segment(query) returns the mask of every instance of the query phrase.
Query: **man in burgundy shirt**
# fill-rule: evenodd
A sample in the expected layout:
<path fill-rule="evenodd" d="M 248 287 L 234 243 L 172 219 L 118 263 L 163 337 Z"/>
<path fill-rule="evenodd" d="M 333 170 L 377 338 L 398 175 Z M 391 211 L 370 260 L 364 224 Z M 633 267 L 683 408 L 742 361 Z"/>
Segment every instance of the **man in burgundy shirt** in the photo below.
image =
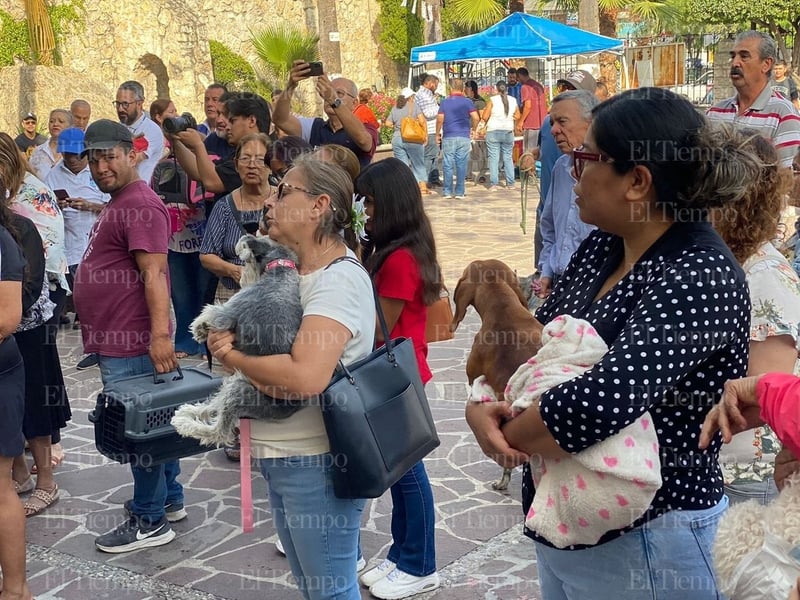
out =
<path fill-rule="evenodd" d="M 525 153 L 539 146 L 538 137 L 543 121 L 547 114 L 547 109 L 544 88 L 540 83 L 530 77 L 527 69 L 523 67 L 517 69 L 517 76 L 521 84 L 521 118 L 514 133 L 524 136 L 523 143 Z"/>
<path fill-rule="evenodd" d="M 122 378 L 153 372 L 168 372 L 178 367 L 170 332 L 170 294 L 167 261 L 170 221 L 163 202 L 138 175 L 131 133 L 123 124 L 103 119 L 91 124 L 85 132 L 83 156 L 87 156 L 91 175 L 101 192 L 108 193 L 111 197 L 92 228 L 87 248 L 75 276 L 74 301 L 81 318 L 82 337 L 86 353 L 96 353 L 104 389 Z M 131 462 L 134 485 L 133 499 L 125 503 L 128 519 L 115 529 L 95 539 L 95 544 L 102 552 L 118 553 L 166 544 L 176 536 L 169 523 L 186 517 L 183 501 L 183 488 L 176 478 L 180 471 L 178 461 L 148 467 L 143 459 L 141 465 Z"/>

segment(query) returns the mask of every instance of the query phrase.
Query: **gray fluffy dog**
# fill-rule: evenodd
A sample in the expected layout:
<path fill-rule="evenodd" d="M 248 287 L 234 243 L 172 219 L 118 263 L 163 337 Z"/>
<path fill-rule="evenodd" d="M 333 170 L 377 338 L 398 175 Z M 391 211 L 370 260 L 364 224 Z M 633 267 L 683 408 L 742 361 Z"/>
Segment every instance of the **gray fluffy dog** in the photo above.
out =
<path fill-rule="evenodd" d="M 242 280 L 256 281 L 238 292 L 225 304 L 207 305 L 190 326 L 194 339 L 202 343 L 206 340 L 211 329 L 234 331 L 236 336 L 235 348 L 248 355 L 266 355 L 290 353 L 303 316 L 299 293 L 299 276 L 294 264 L 296 257 L 290 250 L 267 239 L 246 235 L 241 237 L 236 246 L 236 252 L 245 262 Z M 245 417 L 272 420 L 286 419 L 304 406 L 300 403 L 271 398 L 262 393 L 239 371 L 225 378 L 217 394 L 203 403 L 183 406 L 177 410 L 171 422 L 181 436 L 195 438 L 205 445 L 233 444 L 238 418 Z"/>

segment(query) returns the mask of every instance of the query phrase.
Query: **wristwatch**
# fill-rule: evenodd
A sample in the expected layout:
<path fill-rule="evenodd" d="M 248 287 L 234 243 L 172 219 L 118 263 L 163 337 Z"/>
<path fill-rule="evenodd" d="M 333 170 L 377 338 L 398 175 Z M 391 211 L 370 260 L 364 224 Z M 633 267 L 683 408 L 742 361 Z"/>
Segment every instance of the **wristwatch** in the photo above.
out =
<path fill-rule="evenodd" d="M 334 109 L 336 109 L 340 107 L 342 103 L 341 99 L 337 97 L 336 99 L 329 103 L 329 106 Z"/>

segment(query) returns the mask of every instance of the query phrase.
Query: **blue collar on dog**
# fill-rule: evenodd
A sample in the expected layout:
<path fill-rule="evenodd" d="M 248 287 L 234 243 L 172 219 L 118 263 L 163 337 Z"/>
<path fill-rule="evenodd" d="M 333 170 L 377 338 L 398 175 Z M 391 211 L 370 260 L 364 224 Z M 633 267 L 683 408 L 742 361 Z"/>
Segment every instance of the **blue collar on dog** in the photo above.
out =
<path fill-rule="evenodd" d="M 270 270 L 279 267 L 285 267 L 293 269 L 296 269 L 296 265 L 293 261 L 286 259 L 276 259 L 271 261 L 266 265 L 265 270 Z"/>

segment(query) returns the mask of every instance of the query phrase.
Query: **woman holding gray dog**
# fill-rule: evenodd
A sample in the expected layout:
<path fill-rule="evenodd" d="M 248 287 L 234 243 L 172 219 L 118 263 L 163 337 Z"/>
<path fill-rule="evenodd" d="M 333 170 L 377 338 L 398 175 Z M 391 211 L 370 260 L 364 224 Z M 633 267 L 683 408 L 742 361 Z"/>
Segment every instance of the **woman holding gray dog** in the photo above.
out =
<path fill-rule="evenodd" d="M 269 237 L 297 254 L 303 320 L 290 354 L 250 357 L 232 348 L 235 338 L 232 332 L 211 332 L 207 343 L 211 352 L 226 368 L 239 370 L 268 396 L 299 399 L 316 396 L 327 387 L 339 359 L 347 365 L 368 355 L 373 349 L 376 316 L 371 283 L 366 270 L 351 261 L 335 261 L 344 257 L 356 258 L 357 234 L 361 221 L 353 209 L 353 187 L 349 176 L 342 168 L 304 156 L 289 170 L 265 204 Z M 356 571 L 360 522 L 365 500 L 337 499 L 332 488 L 334 460 L 318 403 L 313 404 L 280 421 L 252 421 L 252 446 L 266 480 L 274 523 L 302 596 L 307 600 L 360 600 Z"/>

